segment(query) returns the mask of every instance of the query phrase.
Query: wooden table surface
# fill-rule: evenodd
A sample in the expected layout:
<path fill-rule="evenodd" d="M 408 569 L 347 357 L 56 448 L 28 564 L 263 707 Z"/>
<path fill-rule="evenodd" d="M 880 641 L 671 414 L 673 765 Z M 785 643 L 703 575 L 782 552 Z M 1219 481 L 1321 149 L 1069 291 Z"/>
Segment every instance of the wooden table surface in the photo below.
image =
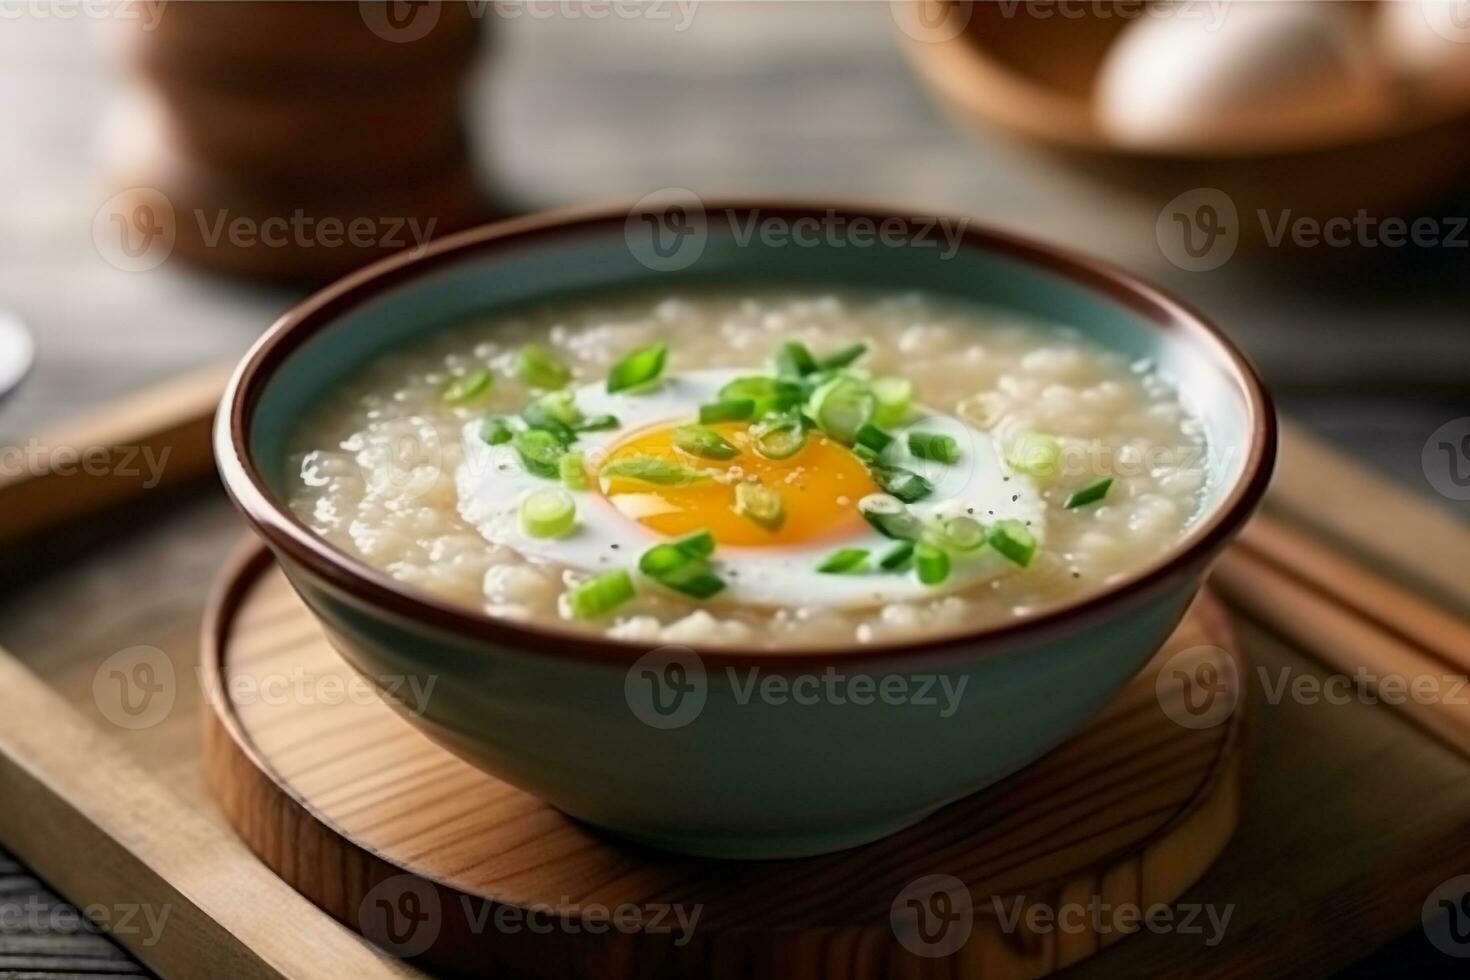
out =
<path fill-rule="evenodd" d="M 484 172 L 510 207 L 535 208 L 686 186 L 707 197 L 725 193 L 870 197 L 974 214 L 990 222 L 1104 255 L 1179 292 L 1227 327 L 1256 356 L 1287 412 L 1422 491 L 1431 505 L 1466 509 L 1432 493 L 1419 467 L 1421 447 L 1437 425 L 1470 413 L 1470 335 L 1465 318 L 1470 249 L 1352 252 L 1236 259 L 1212 273 L 1185 273 L 1166 262 L 1152 236 L 1157 208 L 1118 200 L 1032 164 L 1012 146 L 959 132 L 932 106 L 898 54 L 887 3 L 698 4 L 689 12 L 667 5 L 668 19 L 502 16 L 489 4 L 494 51 L 476 85 L 474 114 Z M 120 81 L 94 50 L 86 15 L 66 19 L 39 5 L 0 23 L 0 303 L 25 317 L 37 333 L 40 363 L 31 381 L 0 410 L 0 446 L 18 442 L 57 417 L 199 364 L 236 356 L 295 294 L 193 274 L 171 262 L 148 273 L 124 273 L 105 262 L 91 240 L 92 216 L 109 194 L 97 166 L 96 125 Z M 77 528 L 40 548 L 0 556 L 0 642 L 25 657 L 45 658 L 47 635 L 94 603 L 149 600 L 136 592 L 136 560 L 146 552 L 153 589 L 200 595 L 240 527 L 218 494 L 201 487 L 120 519 Z M 143 972 L 100 935 L 46 926 L 0 929 L 0 976 L 117 976 Z M 1355 971 L 1360 975 L 1425 975 L 1446 964 L 1413 935 Z M 0 853 L 0 909 L 57 899 Z M 1470 213 L 1470 185 L 1460 197 L 1422 212 L 1438 216 Z M 116 647 L 128 638 L 97 637 Z"/>

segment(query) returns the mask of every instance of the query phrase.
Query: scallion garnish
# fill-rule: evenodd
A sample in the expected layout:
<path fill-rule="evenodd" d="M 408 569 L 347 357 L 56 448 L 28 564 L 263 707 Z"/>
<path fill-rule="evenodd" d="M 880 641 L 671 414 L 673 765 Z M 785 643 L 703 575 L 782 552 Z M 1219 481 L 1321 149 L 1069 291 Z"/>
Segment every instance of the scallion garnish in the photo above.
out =
<path fill-rule="evenodd" d="M 604 431 L 618 428 L 620 423 L 617 417 L 609 414 L 603 414 L 586 418 L 576 424 L 573 428 L 578 432 L 589 432 Z"/>
<path fill-rule="evenodd" d="M 603 616 L 635 595 L 635 588 L 631 577 L 626 570 L 619 569 L 589 580 L 569 590 L 565 595 L 568 610 L 575 618 L 588 619 Z"/>
<path fill-rule="evenodd" d="M 1013 469 L 1037 479 L 1046 480 L 1056 476 L 1060 471 L 1062 449 L 1059 442 L 1052 436 L 1039 433 L 1025 433 L 1012 442 L 1006 454 L 1006 460 Z"/>
<path fill-rule="evenodd" d="M 702 425 L 684 425 L 674 428 L 672 437 L 674 445 L 680 450 L 701 458 L 715 460 L 726 460 L 734 458 L 740 454 L 739 449 L 714 430 Z"/>
<path fill-rule="evenodd" d="M 802 377 L 819 369 L 816 360 L 805 345 L 796 341 L 786 341 L 778 347 L 774 360 L 777 373 L 789 377 Z"/>
<path fill-rule="evenodd" d="M 922 535 L 922 525 L 918 518 L 908 510 L 902 501 L 893 496 L 885 494 L 871 494 L 859 500 L 858 509 L 871 526 L 887 537 L 902 540 L 916 540 Z"/>
<path fill-rule="evenodd" d="M 889 427 L 900 425 L 911 412 L 914 387 L 909 380 L 899 377 L 879 377 L 869 384 L 877 402 L 874 414 L 874 421 L 876 425 Z"/>
<path fill-rule="evenodd" d="M 879 561 L 880 567 L 886 571 L 904 571 L 911 565 L 916 545 L 911 541 L 901 541 L 883 554 Z"/>
<path fill-rule="evenodd" d="M 847 548 L 838 550 L 827 557 L 817 568 L 818 573 L 831 574 L 847 574 L 861 571 L 865 567 L 869 557 L 869 552 L 864 549 Z"/>
<path fill-rule="evenodd" d="M 490 391 L 492 384 L 492 375 L 488 370 L 480 369 L 452 378 L 441 388 L 440 397 L 445 404 L 452 406 L 464 406 L 477 400 Z"/>
<path fill-rule="evenodd" d="M 576 440 L 576 431 L 559 417 L 564 411 L 560 406 L 553 408 L 540 398 L 524 406 L 519 413 L 521 418 L 530 429 L 542 431 L 556 438 L 564 446 L 569 445 Z"/>
<path fill-rule="evenodd" d="M 907 442 L 909 450 L 915 457 L 951 465 L 960 459 L 958 443 L 952 436 L 934 433 L 912 431 L 908 435 Z"/>
<path fill-rule="evenodd" d="M 513 443 L 527 471 L 538 476 L 554 479 L 559 476 L 559 462 L 565 451 L 562 441 L 550 432 L 539 429 L 527 429 L 514 434 Z"/>
<path fill-rule="evenodd" d="M 1021 521 L 1013 519 L 1004 519 L 992 525 L 988 537 L 988 543 L 998 552 L 1013 562 L 1023 567 L 1028 566 L 1034 556 L 1037 545 L 1035 537 Z"/>
<path fill-rule="evenodd" d="M 950 557 L 944 550 L 928 543 L 918 543 L 914 550 L 914 560 L 919 581 L 927 585 L 938 585 L 949 577 L 951 569 Z"/>
<path fill-rule="evenodd" d="M 800 452 L 805 444 L 805 429 L 800 420 L 790 416 L 771 416 L 751 426 L 749 432 L 758 454 L 768 459 L 781 460 L 790 458 Z"/>
<path fill-rule="evenodd" d="M 856 432 L 855 444 L 869 449 L 876 454 L 880 454 L 894 441 L 894 437 L 871 423 L 866 423 Z"/>
<path fill-rule="evenodd" d="M 784 500 L 779 490 L 758 483 L 742 482 L 735 486 L 735 508 L 736 512 L 769 531 L 775 531 L 783 524 L 786 516 Z"/>
<path fill-rule="evenodd" d="M 481 430 L 481 439 L 489 445 L 500 445 L 510 441 L 513 437 L 514 433 L 504 418 L 497 416 L 492 416 L 484 421 Z"/>
<path fill-rule="evenodd" d="M 566 490 L 558 487 L 546 487 L 532 492 L 522 501 L 520 509 L 521 524 L 527 534 L 536 538 L 558 538 L 570 531 L 575 522 L 576 508 L 574 500 Z"/>
<path fill-rule="evenodd" d="M 865 343 L 859 342 L 843 348 L 819 360 L 817 366 L 820 370 L 827 371 L 839 370 L 850 365 L 867 353 L 868 348 Z"/>
<path fill-rule="evenodd" d="M 807 410 L 822 431 L 843 444 L 852 445 L 858 432 L 872 417 L 877 401 L 865 383 L 849 376 L 837 376 L 825 382 L 814 391 L 808 401 Z"/>
<path fill-rule="evenodd" d="M 693 557 L 706 558 L 714 552 L 716 544 L 713 534 L 705 527 L 668 542 L 672 546 Z"/>
<path fill-rule="evenodd" d="M 724 401 L 738 401 L 749 400 L 753 402 L 752 417 L 760 417 L 770 413 L 779 413 L 796 406 L 805 398 L 806 393 L 802 385 L 792 381 L 762 376 L 748 376 L 734 379 L 719 390 L 718 397 Z"/>
<path fill-rule="evenodd" d="M 667 355 L 667 344 L 658 343 L 632 351 L 614 365 L 608 376 L 606 390 L 611 393 L 641 388 L 655 382 L 662 375 Z"/>
<path fill-rule="evenodd" d="M 1099 480 L 1094 480 L 1086 486 L 1071 495 L 1064 506 L 1068 508 L 1077 507 L 1085 507 L 1089 504 L 1094 504 L 1108 495 L 1108 491 L 1113 487 L 1113 478 L 1108 475 Z"/>
<path fill-rule="evenodd" d="M 705 558 L 682 548 L 677 543 L 664 543 L 655 546 L 641 556 L 639 566 L 641 572 L 667 588 L 695 598 L 704 599 L 716 594 L 725 587 L 724 581 L 714 572 Z"/>
<path fill-rule="evenodd" d="M 570 489 L 577 490 L 586 490 L 588 486 L 585 457 L 581 451 L 569 451 L 562 456 L 558 462 L 559 474 L 563 484 Z"/>
<path fill-rule="evenodd" d="M 951 518 L 943 523 L 939 542 L 945 547 L 956 552 L 967 552 L 977 550 L 985 544 L 987 535 L 985 529 L 981 523 L 970 517 L 961 515 Z"/>
<path fill-rule="evenodd" d="M 532 387 L 551 390 L 564 387 L 571 379 L 572 375 L 571 371 L 551 348 L 537 344 L 529 344 L 522 347 L 517 353 L 515 365 L 515 374 L 518 379 Z"/>
<path fill-rule="evenodd" d="M 899 467 L 870 465 L 870 473 L 877 484 L 887 493 L 906 503 L 913 503 L 930 495 L 933 491 L 932 483 L 920 475 Z"/>
<path fill-rule="evenodd" d="M 756 402 L 752 399 L 725 399 L 701 406 L 699 410 L 699 423 L 709 424 L 727 421 L 736 421 L 750 419 L 754 414 Z"/>
<path fill-rule="evenodd" d="M 656 457 L 642 456 L 630 456 L 614 460 L 604 465 L 599 472 L 600 477 L 626 478 L 663 486 L 684 486 L 710 478 L 708 474 L 700 470 Z"/>

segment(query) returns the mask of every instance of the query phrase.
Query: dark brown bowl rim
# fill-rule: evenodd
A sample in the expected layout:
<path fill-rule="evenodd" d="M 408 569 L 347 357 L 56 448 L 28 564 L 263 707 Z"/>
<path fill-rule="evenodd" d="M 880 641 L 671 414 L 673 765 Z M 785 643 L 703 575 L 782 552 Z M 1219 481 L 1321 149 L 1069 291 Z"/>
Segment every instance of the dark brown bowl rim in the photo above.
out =
<path fill-rule="evenodd" d="M 334 548 L 276 501 L 249 452 L 248 427 L 264 385 L 287 357 L 346 310 L 430 270 L 465 258 L 575 231 L 622 227 L 634 205 L 626 203 L 554 211 L 496 222 L 436 240 L 425 249 L 380 260 L 318 291 L 281 316 L 248 351 L 227 384 L 216 429 L 215 456 L 225 489 L 248 521 L 272 548 L 361 603 L 450 633 L 525 651 L 606 662 L 627 662 L 666 644 L 608 639 L 571 629 L 527 624 L 501 619 L 405 585 Z M 727 646 L 697 648 L 706 665 L 785 667 L 824 666 L 895 657 L 988 656 L 1014 649 L 1016 642 L 1106 620 L 1111 612 L 1207 565 L 1240 529 L 1264 496 L 1276 455 L 1277 429 L 1272 402 L 1251 362 L 1211 322 L 1183 302 L 1115 267 L 1068 250 L 953 218 L 962 230 L 962 243 L 1054 272 L 1127 306 L 1161 331 L 1182 331 L 1191 338 L 1193 348 L 1223 367 L 1245 394 L 1250 420 L 1250 449 L 1243 472 L 1222 503 L 1163 556 L 1124 579 L 1078 599 L 1000 624 L 915 640 L 834 647 L 793 647 L 789 650 Z M 787 219 L 833 215 L 879 221 L 896 217 L 908 223 L 931 222 L 938 216 L 906 209 L 827 201 L 717 199 L 704 203 L 705 212 L 758 213 Z"/>

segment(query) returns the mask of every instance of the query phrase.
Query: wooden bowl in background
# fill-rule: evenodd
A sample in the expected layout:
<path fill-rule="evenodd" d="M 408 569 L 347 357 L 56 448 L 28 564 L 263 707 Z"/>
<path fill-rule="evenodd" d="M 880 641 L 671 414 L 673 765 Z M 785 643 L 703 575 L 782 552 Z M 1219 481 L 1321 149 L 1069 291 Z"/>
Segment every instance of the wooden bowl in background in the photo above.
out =
<path fill-rule="evenodd" d="M 1153 152 L 1116 145 L 1098 124 L 1092 99 L 1094 85 L 1109 46 L 1138 13 L 1139 3 L 1118 3 L 1112 16 L 1099 16 L 1097 6 L 1075 5 L 1068 16 L 1027 16 L 1026 5 L 943 0 L 919 0 L 915 23 L 929 25 L 923 30 L 904 30 L 904 47 L 920 78 L 946 107 L 964 123 L 1010 136 L 1016 143 L 1086 181 L 1158 208 L 1187 190 L 1216 187 L 1230 196 L 1240 213 L 1240 246 L 1262 246 L 1268 240 L 1256 211 L 1315 218 L 1352 217 L 1364 208 L 1372 215 L 1409 217 L 1463 180 L 1470 183 L 1470 99 L 1402 95 L 1398 108 L 1370 126 L 1340 131 L 1315 144 L 1265 151 L 1246 145 L 1216 145 L 1207 152 Z M 1355 16 L 1374 17 L 1372 5 L 1349 4 Z"/>

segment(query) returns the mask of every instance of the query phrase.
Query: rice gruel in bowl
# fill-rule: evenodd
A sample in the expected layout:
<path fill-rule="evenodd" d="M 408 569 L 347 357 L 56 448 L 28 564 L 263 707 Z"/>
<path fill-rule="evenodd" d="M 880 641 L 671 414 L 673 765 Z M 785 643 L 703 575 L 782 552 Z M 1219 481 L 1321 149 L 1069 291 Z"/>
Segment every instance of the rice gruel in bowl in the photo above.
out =
<path fill-rule="evenodd" d="M 1068 328 L 916 294 L 687 291 L 569 302 L 472 322 L 379 357 L 342 390 L 329 393 L 293 434 L 288 505 L 306 525 L 345 552 L 409 585 L 511 619 L 573 626 L 620 640 L 779 649 L 899 642 L 987 626 L 1083 596 L 1151 562 L 1181 539 L 1200 512 L 1209 473 L 1203 428 L 1170 382 L 1147 363 L 1131 363 Z"/>

